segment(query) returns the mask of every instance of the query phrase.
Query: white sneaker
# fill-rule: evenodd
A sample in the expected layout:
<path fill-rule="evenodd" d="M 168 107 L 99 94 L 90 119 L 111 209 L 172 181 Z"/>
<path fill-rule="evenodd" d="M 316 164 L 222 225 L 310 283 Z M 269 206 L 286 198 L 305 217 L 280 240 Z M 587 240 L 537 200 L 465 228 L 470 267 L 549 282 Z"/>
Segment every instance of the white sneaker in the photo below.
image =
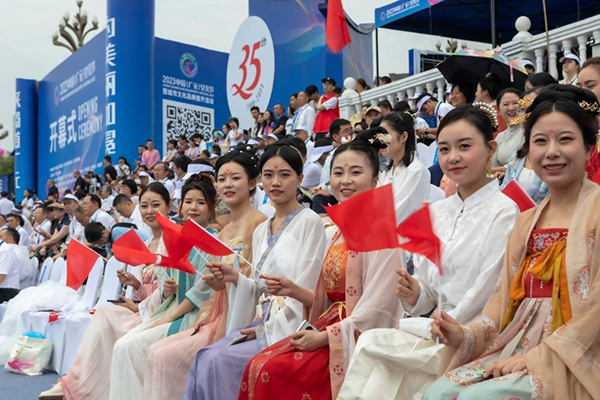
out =
<path fill-rule="evenodd" d="M 62 400 L 64 395 L 63 389 L 61 384 L 62 383 L 58 382 L 50 389 L 41 393 L 38 398 L 38 399 L 43 400 Z"/>

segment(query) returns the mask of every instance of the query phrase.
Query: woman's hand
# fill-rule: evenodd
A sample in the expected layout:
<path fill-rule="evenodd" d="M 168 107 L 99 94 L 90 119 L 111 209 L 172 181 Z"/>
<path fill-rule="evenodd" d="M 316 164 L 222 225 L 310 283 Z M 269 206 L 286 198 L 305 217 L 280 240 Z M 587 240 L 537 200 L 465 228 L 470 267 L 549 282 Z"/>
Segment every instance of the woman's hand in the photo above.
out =
<path fill-rule="evenodd" d="M 129 309 L 135 313 L 139 313 L 139 308 L 137 304 L 135 303 L 130 299 L 122 295 L 119 295 L 119 298 L 125 302 L 123 303 L 116 303 L 117 305 L 125 307 Z"/>
<path fill-rule="evenodd" d="M 502 181 L 504 178 L 506 174 L 506 172 L 504 171 L 499 171 L 494 173 L 494 176 L 497 180 Z"/>
<path fill-rule="evenodd" d="M 291 340 L 290 345 L 298 350 L 310 352 L 317 350 L 328 345 L 328 336 L 326 331 L 321 332 L 317 332 L 310 330 L 301 330 L 303 331 L 296 332 L 290 335 Z"/>
<path fill-rule="evenodd" d="M 417 280 L 411 276 L 406 269 L 402 268 L 398 268 L 396 271 L 399 276 L 398 283 L 396 290 L 396 296 L 402 301 L 412 306 L 416 304 L 420 294 L 421 290 L 420 286 Z"/>
<path fill-rule="evenodd" d="M 207 263 L 205 267 L 209 268 L 215 278 L 219 281 L 226 283 L 231 283 L 237 285 L 239 273 L 233 266 L 229 264 L 219 263 Z"/>
<path fill-rule="evenodd" d="M 492 376 L 495 378 L 512 373 L 521 371 L 527 368 L 524 355 L 516 355 L 500 360 L 496 361 L 489 366 L 486 370 L 484 375 L 484 379 Z"/>
<path fill-rule="evenodd" d="M 269 294 L 279 296 L 285 296 L 294 297 L 293 295 L 296 284 L 292 281 L 285 277 L 280 275 L 276 275 L 260 274 L 259 277 L 265 280 L 265 283 Z"/>
<path fill-rule="evenodd" d="M 440 317 L 438 309 L 436 309 L 431 317 L 434 321 L 431 325 L 431 331 L 432 339 L 439 339 L 439 343 L 446 345 L 453 348 L 458 348 L 464 340 L 464 329 L 460 324 L 443 310 Z"/>
<path fill-rule="evenodd" d="M 247 336 L 245 340 L 243 341 L 250 341 L 256 339 L 256 330 L 253 326 L 252 328 L 242 329 L 240 332 L 241 335 L 245 335 Z"/>
<path fill-rule="evenodd" d="M 213 275 L 206 275 L 202 277 L 202 279 L 205 284 L 215 291 L 220 291 L 225 289 L 226 287 L 225 283 L 216 279 Z"/>
<path fill-rule="evenodd" d="M 163 284 L 163 295 L 165 299 L 167 298 L 177 291 L 178 287 L 174 279 L 170 278 L 166 278 Z"/>
<path fill-rule="evenodd" d="M 118 277 L 121 284 L 125 286 L 131 286 L 136 290 L 138 290 L 141 286 L 141 282 L 132 274 L 123 270 L 117 270 L 117 277 Z"/>
<path fill-rule="evenodd" d="M 41 246 L 41 245 L 37 244 L 39 245 L 31 245 L 30 251 L 34 253 L 38 252 L 40 250 Z"/>

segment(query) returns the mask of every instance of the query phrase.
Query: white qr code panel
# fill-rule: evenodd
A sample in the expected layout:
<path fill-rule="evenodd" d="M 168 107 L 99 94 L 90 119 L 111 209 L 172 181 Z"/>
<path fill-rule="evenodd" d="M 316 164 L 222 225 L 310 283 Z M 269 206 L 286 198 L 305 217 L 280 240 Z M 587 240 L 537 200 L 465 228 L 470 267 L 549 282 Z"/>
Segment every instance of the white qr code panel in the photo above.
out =
<path fill-rule="evenodd" d="M 189 139 L 193 134 L 198 133 L 203 135 L 204 139 L 210 141 L 214 124 L 214 110 L 209 108 L 180 102 L 176 101 L 163 99 L 163 149 L 166 149 L 166 142 L 171 139 L 176 139 L 183 134 Z"/>

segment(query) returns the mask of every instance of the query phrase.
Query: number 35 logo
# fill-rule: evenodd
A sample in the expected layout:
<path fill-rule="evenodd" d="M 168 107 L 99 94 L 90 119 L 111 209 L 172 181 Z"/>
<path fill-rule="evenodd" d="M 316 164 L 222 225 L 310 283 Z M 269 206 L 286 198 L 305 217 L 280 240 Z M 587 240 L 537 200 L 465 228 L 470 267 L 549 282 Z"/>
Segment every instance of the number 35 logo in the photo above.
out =
<path fill-rule="evenodd" d="M 265 22 L 260 17 L 252 16 L 244 21 L 236 34 L 229 57 L 227 71 L 227 91 L 229 106 L 232 115 L 240 118 L 240 126 L 245 126 L 251 124 L 249 109 L 253 106 L 257 106 L 262 110 L 266 109 L 269 103 L 273 88 L 275 68 L 274 48 L 270 32 Z"/>

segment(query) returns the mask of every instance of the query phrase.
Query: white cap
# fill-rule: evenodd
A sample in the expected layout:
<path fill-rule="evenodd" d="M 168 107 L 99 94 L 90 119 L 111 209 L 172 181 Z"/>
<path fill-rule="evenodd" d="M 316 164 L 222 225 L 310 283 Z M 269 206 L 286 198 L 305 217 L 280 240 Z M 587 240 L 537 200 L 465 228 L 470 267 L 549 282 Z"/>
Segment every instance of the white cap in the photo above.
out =
<path fill-rule="evenodd" d="M 580 58 L 576 55 L 572 53 L 569 53 L 560 58 L 559 62 L 563 64 L 566 59 L 571 59 L 576 61 L 579 64 L 581 64 Z"/>
<path fill-rule="evenodd" d="M 79 200 L 75 195 L 71 194 L 65 194 L 61 199 L 62 202 L 67 199 L 73 200 L 77 202 L 79 202 Z"/>
<path fill-rule="evenodd" d="M 520 62 L 523 67 L 528 66 L 530 66 L 534 68 L 535 70 L 535 66 L 531 60 L 527 59 L 522 59 Z"/>
<path fill-rule="evenodd" d="M 415 100 L 421 96 L 421 93 L 420 92 L 416 92 L 413 96 L 409 97 L 409 100 Z"/>
<path fill-rule="evenodd" d="M 269 133 L 267 136 L 267 138 L 271 137 L 269 138 L 275 139 L 275 141 L 278 141 L 279 139 L 275 134 Z"/>
<path fill-rule="evenodd" d="M 248 145 L 259 145 L 259 142 L 255 139 L 249 139 L 247 142 Z"/>
<path fill-rule="evenodd" d="M 328 146 L 323 146 L 315 147 L 313 150 L 312 155 L 309 161 L 310 162 L 316 162 L 324 153 L 329 152 L 333 150 L 333 146 L 331 145 L 326 145 Z"/>
<path fill-rule="evenodd" d="M 433 97 L 429 95 L 425 95 L 422 99 L 418 101 L 416 107 L 418 112 L 420 112 L 422 107 L 428 100 L 432 98 Z"/>
<path fill-rule="evenodd" d="M 214 154 L 211 154 L 209 158 L 212 159 L 220 157 L 218 155 L 213 153 Z"/>
<path fill-rule="evenodd" d="M 143 171 L 141 171 L 138 173 L 138 177 L 150 177 L 150 176 L 147 172 Z"/>
<path fill-rule="evenodd" d="M 304 131 L 308 133 L 309 131 L 307 127 L 303 126 L 299 126 L 294 129 L 295 133 L 297 131 Z"/>
<path fill-rule="evenodd" d="M 202 164 L 189 164 L 187 173 L 190 175 L 205 172 L 213 172 L 214 170 L 213 166 Z"/>

